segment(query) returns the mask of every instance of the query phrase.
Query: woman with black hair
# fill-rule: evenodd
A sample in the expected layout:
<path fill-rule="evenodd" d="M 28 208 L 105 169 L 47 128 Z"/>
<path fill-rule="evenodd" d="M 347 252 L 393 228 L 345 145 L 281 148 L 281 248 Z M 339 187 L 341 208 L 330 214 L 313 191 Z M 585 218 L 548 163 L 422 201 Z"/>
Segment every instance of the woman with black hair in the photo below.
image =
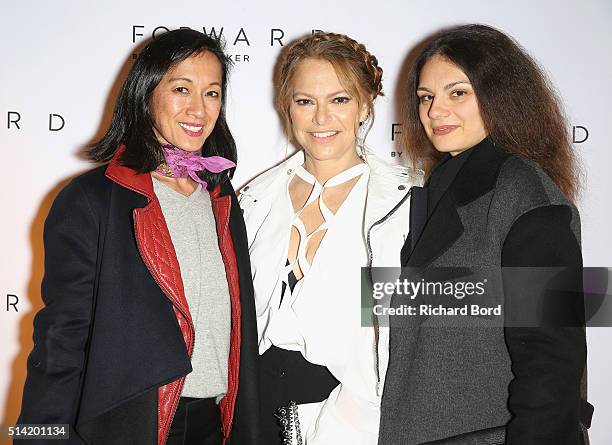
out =
<path fill-rule="evenodd" d="M 426 43 L 411 67 L 407 84 L 405 142 L 414 162 L 423 167 L 428 178 L 425 189 L 414 188 L 409 235 L 401 252 L 406 275 L 415 270 L 422 276 L 448 279 L 486 272 L 486 294 L 479 302 L 502 302 L 504 314 L 499 318 L 471 314 L 455 317 L 422 315 L 391 325 L 390 356 L 383 398 L 379 444 L 389 445 L 440 444 L 576 445 L 581 443 L 589 405 L 581 401 L 581 384 L 586 358 L 582 280 L 579 214 L 573 202 L 577 195 L 579 174 L 562 108 L 543 72 L 518 44 L 497 29 L 482 25 L 466 25 L 443 30 Z M 455 296 L 442 301 L 450 308 Z M 548 281 L 549 272 L 555 272 L 553 283 Z"/>
<path fill-rule="evenodd" d="M 56 198 L 45 225 L 45 276 L 41 287 L 45 305 L 34 321 L 34 348 L 29 358 L 20 423 L 70 424 L 70 444 L 184 444 L 257 443 L 257 411 L 255 389 L 256 332 L 249 259 L 243 219 L 230 181 L 236 162 L 235 144 L 225 118 L 225 95 L 230 61 L 217 41 L 197 31 L 182 29 L 166 33 L 150 42 L 143 50 L 125 80 L 107 134 L 88 151 L 91 160 L 109 163 L 75 178 Z"/>

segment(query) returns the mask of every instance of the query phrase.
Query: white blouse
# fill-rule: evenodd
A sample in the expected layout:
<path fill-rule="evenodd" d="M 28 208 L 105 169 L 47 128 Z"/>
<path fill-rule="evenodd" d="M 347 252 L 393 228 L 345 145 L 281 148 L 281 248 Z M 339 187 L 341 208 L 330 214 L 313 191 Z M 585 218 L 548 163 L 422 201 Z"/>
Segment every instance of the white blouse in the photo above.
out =
<path fill-rule="evenodd" d="M 337 175 L 321 185 L 300 166 L 288 178 L 285 202 L 275 202 L 275 207 L 286 211 L 284 227 L 285 234 L 280 237 L 287 259 L 288 239 L 293 225 L 301 234 L 297 257 L 303 276 L 292 291 L 287 284 L 287 275 L 293 268 L 294 262 L 279 269 L 274 295 L 260 302 L 256 299 L 260 354 L 264 353 L 272 344 L 283 349 L 298 351 L 311 363 L 326 366 L 340 383 L 323 402 L 297 405 L 303 441 L 309 445 L 345 443 L 360 445 L 373 445 L 377 444 L 380 412 L 380 397 L 377 393 L 376 362 L 374 328 L 361 326 L 361 268 L 367 265 L 367 253 L 363 230 L 369 171 L 367 164 L 360 164 Z M 287 188 L 295 174 L 314 185 L 305 207 L 317 200 L 325 222 L 308 236 L 299 217 L 301 210 L 294 212 Z M 320 198 L 325 188 L 343 183 L 361 175 L 359 179 L 334 215 Z M 320 230 L 327 230 L 310 265 L 305 254 L 309 237 Z M 256 237 L 251 249 L 266 248 L 258 245 Z M 283 287 L 286 293 L 281 298 Z"/>

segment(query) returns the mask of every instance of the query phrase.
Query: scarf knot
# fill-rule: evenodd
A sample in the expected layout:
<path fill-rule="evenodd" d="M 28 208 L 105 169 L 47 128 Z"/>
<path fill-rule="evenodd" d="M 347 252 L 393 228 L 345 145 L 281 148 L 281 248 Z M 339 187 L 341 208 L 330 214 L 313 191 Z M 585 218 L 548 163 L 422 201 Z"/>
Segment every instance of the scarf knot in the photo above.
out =
<path fill-rule="evenodd" d="M 235 163 L 221 156 L 213 156 L 203 157 L 200 152 L 191 152 L 181 149 L 170 144 L 163 144 L 162 147 L 165 158 L 165 162 L 161 164 L 155 171 L 167 177 L 184 178 L 189 178 L 202 185 L 202 191 L 207 190 L 207 182 L 198 176 L 197 172 L 205 170 L 214 173 L 218 173 L 231 168 L 235 167 Z"/>

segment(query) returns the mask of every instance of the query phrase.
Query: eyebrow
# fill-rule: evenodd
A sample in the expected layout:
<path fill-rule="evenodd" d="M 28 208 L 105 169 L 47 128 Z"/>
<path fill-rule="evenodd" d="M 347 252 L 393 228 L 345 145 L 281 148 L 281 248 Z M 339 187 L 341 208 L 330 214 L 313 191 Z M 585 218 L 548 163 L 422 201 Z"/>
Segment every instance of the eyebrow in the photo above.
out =
<path fill-rule="evenodd" d="M 192 83 L 192 80 L 188 78 L 182 77 L 174 77 L 169 79 L 169 82 L 180 81 L 185 81 L 191 83 Z"/>
<path fill-rule="evenodd" d="M 470 81 L 464 80 L 460 80 L 458 81 L 452 82 L 446 85 L 445 84 L 444 90 L 447 90 L 459 84 L 465 83 L 466 84 L 471 85 Z M 421 90 L 432 93 L 432 91 L 426 87 L 420 86 L 417 89 L 417 91 Z"/>
<path fill-rule="evenodd" d="M 349 95 L 349 93 L 345 90 L 340 90 L 338 91 L 327 95 L 327 97 L 331 97 L 343 94 Z M 293 97 L 298 96 L 300 95 L 309 97 L 313 97 L 313 96 L 307 93 L 301 92 L 297 91 L 299 92 L 294 92 Z"/>
<path fill-rule="evenodd" d="M 194 83 L 193 82 L 191 79 L 184 77 L 175 77 L 169 79 L 168 82 L 183 81 L 190 83 Z M 213 85 L 217 86 L 221 86 L 220 83 L 215 81 L 210 83 L 209 86 L 213 86 Z"/>

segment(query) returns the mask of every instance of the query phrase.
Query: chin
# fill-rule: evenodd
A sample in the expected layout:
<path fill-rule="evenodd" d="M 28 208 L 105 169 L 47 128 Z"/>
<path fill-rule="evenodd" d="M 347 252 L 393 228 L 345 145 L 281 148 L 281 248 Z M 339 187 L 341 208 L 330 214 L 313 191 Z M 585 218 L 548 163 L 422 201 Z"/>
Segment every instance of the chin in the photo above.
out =
<path fill-rule="evenodd" d="M 450 140 L 431 140 L 433 145 L 436 150 L 442 153 L 459 152 L 466 150 L 470 146 L 464 146 L 466 145 L 459 142 L 455 142 Z"/>
<path fill-rule="evenodd" d="M 304 150 L 305 154 L 318 161 L 324 161 L 346 159 L 350 151 L 356 152 L 354 148 L 347 149 L 346 145 L 334 144 L 324 145 L 326 144 L 320 144 L 322 145 L 308 146 L 302 145 Z"/>
<path fill-rule="evenodd" d="M 322 149 L 315 150 L 305 149 L 305 154 L 315 160 L 320 161 L 338 160 L 341 156 L 336 151 L 330 150 L 320 150 Z"/>
<path fill-rule="evenodd" d="M 173 144 L 175 146 L 180 148 L 185 151 L 189 152 L 193 152 L 201 150 L 205 140 L 204 140 L 196 142 L 192 141 L 177 141 L 179 145 Z"/>
<path fill-rule="evenodd" d="M 443 153 L 451 153 L 463 151 L 465 149 L 454 146 L 434 146 L 437 151 Z"/>

